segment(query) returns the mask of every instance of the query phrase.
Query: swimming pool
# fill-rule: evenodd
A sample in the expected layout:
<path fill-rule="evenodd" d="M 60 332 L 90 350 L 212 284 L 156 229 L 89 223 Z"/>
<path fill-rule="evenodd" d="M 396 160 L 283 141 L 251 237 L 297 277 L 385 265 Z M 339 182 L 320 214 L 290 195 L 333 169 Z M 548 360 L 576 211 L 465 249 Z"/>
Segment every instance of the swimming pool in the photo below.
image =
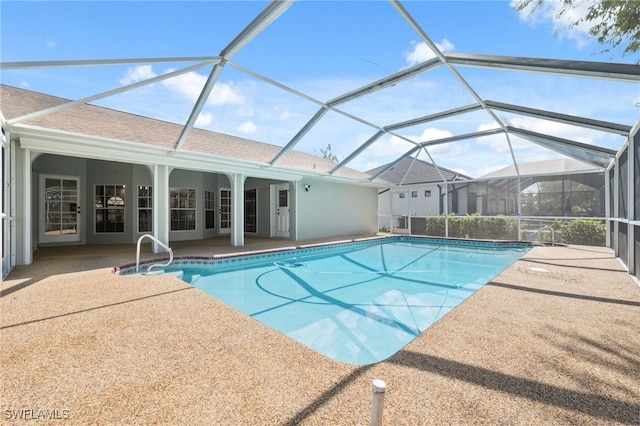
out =
<path fill-rule="evenodd" d="M 394 354 L 522 256 L 531 247 L 526 243 L 485 243 L 409 237 L 393 237 L 351 243 L 212 260 L 194 259 L 187 261 L 178 260 L 165 269 L 165 273 L 179 274 L 184 281 L 324 355 L 345 363 L 360 365 L 376 363 Z"/>

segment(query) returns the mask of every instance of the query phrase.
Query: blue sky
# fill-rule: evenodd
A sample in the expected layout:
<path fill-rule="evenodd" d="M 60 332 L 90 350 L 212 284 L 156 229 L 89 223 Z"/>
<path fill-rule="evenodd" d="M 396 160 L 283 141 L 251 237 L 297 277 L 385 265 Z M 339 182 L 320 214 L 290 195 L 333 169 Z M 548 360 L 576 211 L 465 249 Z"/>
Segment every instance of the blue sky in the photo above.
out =
<path fill-rule="evenodd" d="M 134 58 L 158 58 L 216 56 L 269 3 L 261 1 L 132 2 L 48 1 L 1 1 L 1 58 L 2 62 Z M 298 1 L 230 61 L 323 102 L 425 60 L 432 52 L 388 1 Z M 637 63 L 638 57 L 622 56 L 620 51 L 601 53 L 602 47 L 588 38 L 580 27 L 554 37 L 554 29 L 564 28 L 551 11 L 528 19 L 515 13 L 508 1 L 408 1 L 401 3 L 441 51 L 448 52 L 627 63 Z M 370 124 L 379 127 L 476 102 L 447 67 L 442 67 L 339 107 L 345 113 L 361 117 L 367 125 L 339 113 L 329 112 L 294 149 L 315 153 L 328 144 L 341 159 L 377 132 Z M 632 125 L 640 118 L 640 88 L 638 84 L 464 67 L 455 68 L 482 98 Z M 227 65 L 199 118 L 196 126 L 283 147 L 316 112 L 319 106 Z M 76 100 L 193 64 L 157 63 L 140 65 L 1 71 L 2 83 Z M 204 69 L 95 102 L 100 105 L 183 124 L 211 68 Z M 504 135 L 436 146 L 419 157 L 475 177 L 510 164 L 511 157 Z M 397 131 L 402 137 L 420 142 L 495 127 L 495 121 L 485 112 L 480 112 Z M 499 119 L 538 131 L 553 129 L 564 138 L 616 149 L 625 141 L 622 137 L 501 113 Z M 348 165 L 364 171 L 386 163 L 412 147 L 407 141 L 388 134 Z M 559 157 L 556 153 L 516 138 L 511 140 L 518 162 Z"/>

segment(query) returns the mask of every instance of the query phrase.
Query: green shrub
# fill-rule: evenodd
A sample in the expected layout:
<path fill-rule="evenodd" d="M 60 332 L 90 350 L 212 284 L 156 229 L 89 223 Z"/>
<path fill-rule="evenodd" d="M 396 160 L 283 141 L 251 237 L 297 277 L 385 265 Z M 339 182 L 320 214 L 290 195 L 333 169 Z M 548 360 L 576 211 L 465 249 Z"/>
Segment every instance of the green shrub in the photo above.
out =
<path fill-rule="evenodd" d="M 457 216 L 453 213 L 448 216 L 448 223 L 449 229 L 448 236 L 454 238 L 460 238 L 508 240 L 513 240 L 517 239 L 517 221 L 513 219 L 505 219 L 504 217 L 486 218 L 482 218 L 479 213 L 462 216 Z M 426 225 L 426 234 L 432 236 L 445 236 L 445 215 L 432 215 L 428 217 Z"/>
<path fill-rule="evenodd" d="M 602 246 L 606 246 L 606 228 L 604 224 L 597 220 L 578 219 L 573 221 L 567 225 L 563 225 L 560 230 L 560 242 L 579 245 Z"/>

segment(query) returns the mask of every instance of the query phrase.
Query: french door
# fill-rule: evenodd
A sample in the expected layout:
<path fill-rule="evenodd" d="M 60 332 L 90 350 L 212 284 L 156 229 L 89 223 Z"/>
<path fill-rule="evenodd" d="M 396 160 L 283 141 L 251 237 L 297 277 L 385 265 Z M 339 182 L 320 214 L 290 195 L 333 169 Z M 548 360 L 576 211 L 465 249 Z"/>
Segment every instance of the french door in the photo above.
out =
<path fill-rule="evenodd" d="M 219 222 L 220 226 L 219 233 L 222 234 L 229 234 L 231 231 L 232 222 L 231 199 L 231 189 L 227 188 L 222 188 L 224 189 L 220 189 L 219 208 Z"/>
<path fill-rule="evenodd" d="M 289 200 L 289 183 L 284 183 L 276 186 L 277 191 L 276 228 L 276 237 L 289 238 L 290 234 Z"/>
<path fill-rule="evenodd" d="M 77 242 L 81 240 L 82 234 L 80 191 L 80 178 L 72 176 L 48 175 L 40 175 L 40 216 L 39 220 L 40 226 L 39 239 L 40 243 L 52 243 Z"/>

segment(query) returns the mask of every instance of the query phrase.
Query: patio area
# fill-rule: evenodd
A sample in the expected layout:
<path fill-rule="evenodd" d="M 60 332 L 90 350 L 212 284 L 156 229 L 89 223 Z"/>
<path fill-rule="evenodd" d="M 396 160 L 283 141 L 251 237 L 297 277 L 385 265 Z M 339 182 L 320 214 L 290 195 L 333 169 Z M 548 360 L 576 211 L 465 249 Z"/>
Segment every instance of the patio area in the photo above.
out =
<path fill-rule="evenodd" d="M 16 267 L 0 287 L 0 318 L 1 412 L 3 424 L 48 423 L 37 416 L 54 416 L 50 423 L 84 424 L 369 425 L 372 380 L 383 379 L 387 384 L 383 420 L 386 425 L 446 424 L 575 425 L 640 423 L 640 308 L 640 288 L 609 249 L 583 246 L 537 247 L 392 357 L 375 365 L 351 366 L 328 359 L 171 276 L 118 276 L 111 273 L 112 267 L 135 262 L 135 245 L 41 247 L 32 265 Z M 209 255 L 324 242 L 247 238 L 245 247 L 230 248 L 228 238 L 170 244 L 176 256 Z M 142 259 L 167 257 L 165 253 L 152 256 L 146 244 Z"/>

